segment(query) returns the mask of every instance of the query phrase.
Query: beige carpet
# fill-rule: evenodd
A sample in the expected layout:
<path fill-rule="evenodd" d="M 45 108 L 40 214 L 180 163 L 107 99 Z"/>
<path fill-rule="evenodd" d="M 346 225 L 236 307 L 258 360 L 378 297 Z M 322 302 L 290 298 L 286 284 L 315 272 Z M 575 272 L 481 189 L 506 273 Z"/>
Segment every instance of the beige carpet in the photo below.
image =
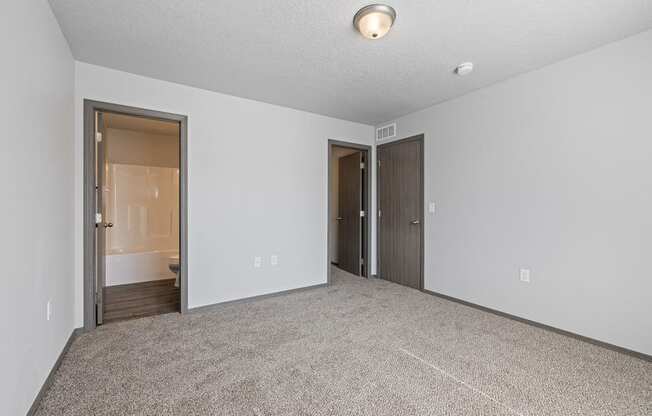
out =
<path fill-rule="evenodd" d="M 498 415 L 652 415 L 652 364 L 638 359 L 379 280 L 367 280 L 337 272 L 332 286 L 244 303 L 226 305 L 211 311 L 186 315 L 170 314 L 110 324 L 79 337 L 72 345 L 37 415 L 447 415 L 451 416 Z"/>

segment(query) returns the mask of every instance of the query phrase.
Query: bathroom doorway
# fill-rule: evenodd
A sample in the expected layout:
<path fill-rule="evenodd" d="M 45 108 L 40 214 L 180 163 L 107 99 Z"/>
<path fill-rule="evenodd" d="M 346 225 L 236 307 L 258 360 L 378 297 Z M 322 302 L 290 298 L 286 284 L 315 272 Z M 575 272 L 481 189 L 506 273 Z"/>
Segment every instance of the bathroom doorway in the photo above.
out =
<path fill-rule="evenodd" d="M 186 188 L 186 117 L 86 100 L 85 105 L 85 206 L 84 311 L 85 329 L 117 321 L 165 313 L 187 311 L 187 207 Z"/>
<path fill-rule="evenodd" d="M 370 257 L 371 249 L 369 243 L 371 234 L 369 211 L 370 213 L 371 193 L 370 188 L 371 168 L 370 159 L 371 147 L 352 143 L 329 140 L 329 211 L 328 240 L 329 268 L 335 267 L 334 271 L 342 271 L 359 276 L 370 277 Z"/>

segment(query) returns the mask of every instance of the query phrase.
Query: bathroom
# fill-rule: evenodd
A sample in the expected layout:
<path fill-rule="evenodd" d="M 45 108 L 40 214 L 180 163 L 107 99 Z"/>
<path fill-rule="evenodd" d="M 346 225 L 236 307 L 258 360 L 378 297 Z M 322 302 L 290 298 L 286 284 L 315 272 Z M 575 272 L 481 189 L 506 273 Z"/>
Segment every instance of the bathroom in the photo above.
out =
<path fill-rule="evenodd" d="M 100 173 L 102 217 L 103 221 L 97 225 L 103 228 L 103 233 L 97 236 L 103 240 L 104 261 L 97 263 L 103 268 L 102 297 L 102 323 L 180 311 L 179 256 L 179 124 L 174 122 L 107 112 L 97 112 L 98 142 L 103 148 L 98 153 L 98 167 L 104 171 Z"/>

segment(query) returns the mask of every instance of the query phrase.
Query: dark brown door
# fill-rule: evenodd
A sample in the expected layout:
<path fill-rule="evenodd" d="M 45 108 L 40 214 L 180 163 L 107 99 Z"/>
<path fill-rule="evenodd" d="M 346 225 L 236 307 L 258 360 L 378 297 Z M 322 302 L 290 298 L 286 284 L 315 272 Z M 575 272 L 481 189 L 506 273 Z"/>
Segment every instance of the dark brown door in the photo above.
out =
<path fill-rule="evenodd" d="M 378 235 L 379 277 L 400 284 L 418 289 L 422 289 L 423 213 L 423 135 L 378 146 L 377 154 L 379 163 L 378 172 Z"/>
<path fill-rule="evenodd" d="M 105 261 L 106 239 L 106 230 L 112 225 L 105 216 L 103 192 L 105 183 L 105 139 L 104 118 L 103 113 L 96 112 L 96 159 L 95 176 L 96 206 L 97 212 L 101 217 L 96 218 L 96 275 L 95 289 L 96 291 L 96 322 L 99 326 L 103 323 L 104 301 L 103 303 L 104 293 L 106 264 Z"/>
<path fill-rule="evenodd" d="M 361 218 L 362 200 L 361 152 L 357 152 L 339 159 L 338 198 L 338 262 L 340 268 L 356 275 L 360 275 L 361 259 L 362 253 L 361 236 L 362 232 L 361 228 L 362 224 Z"/>

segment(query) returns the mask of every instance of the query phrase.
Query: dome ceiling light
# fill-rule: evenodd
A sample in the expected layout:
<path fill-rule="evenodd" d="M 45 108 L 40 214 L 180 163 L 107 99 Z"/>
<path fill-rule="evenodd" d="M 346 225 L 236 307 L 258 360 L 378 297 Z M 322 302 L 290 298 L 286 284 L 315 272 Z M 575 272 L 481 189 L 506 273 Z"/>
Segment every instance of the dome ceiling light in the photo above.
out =
<path fill-rule="evenodd" d="M 374 40 L 381 38 L 387 34 L 392 26 L 396 18 L 396 11 L 390 6 L 378 4 L 373 4 L 361 8 L 355 15 L 353 21 L 354 26 L 365 38 Z"/>

